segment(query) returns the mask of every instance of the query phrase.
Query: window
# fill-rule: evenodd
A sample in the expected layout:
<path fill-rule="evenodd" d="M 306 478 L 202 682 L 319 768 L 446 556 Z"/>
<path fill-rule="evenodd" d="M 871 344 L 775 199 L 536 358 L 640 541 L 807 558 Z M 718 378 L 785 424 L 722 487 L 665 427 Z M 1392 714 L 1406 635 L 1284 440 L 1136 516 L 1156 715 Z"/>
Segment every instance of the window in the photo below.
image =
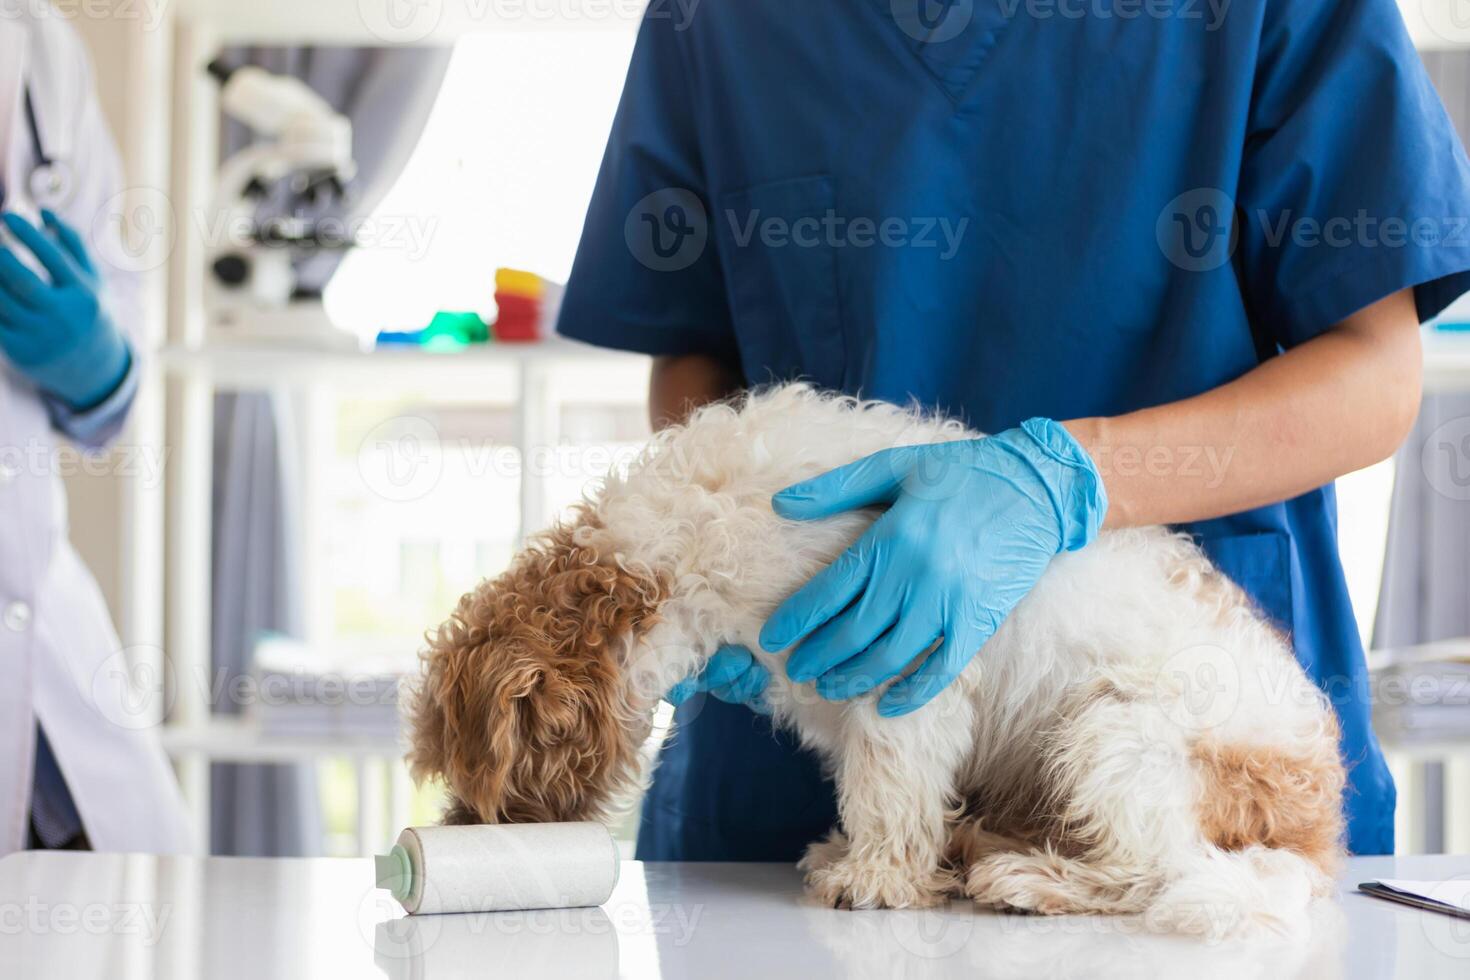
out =
<path fill-rule="evenodd" d="M 526 269 L 561 283 L 567 279 L 632 50 L 637 22 L 617 19 L 575 29 L 493 32 L 466 36 L 456 44 L 442 89 L 404 173 L 373 213 L 405 228 L 400 247 L 358 250 L 350 254 L 326 291 L 325 303 L 334 322 L 365 335 L 384 328 L 411 329 L 425 325 L 436 310 L 493 311 L 491 274 L 499 265 Z"/>

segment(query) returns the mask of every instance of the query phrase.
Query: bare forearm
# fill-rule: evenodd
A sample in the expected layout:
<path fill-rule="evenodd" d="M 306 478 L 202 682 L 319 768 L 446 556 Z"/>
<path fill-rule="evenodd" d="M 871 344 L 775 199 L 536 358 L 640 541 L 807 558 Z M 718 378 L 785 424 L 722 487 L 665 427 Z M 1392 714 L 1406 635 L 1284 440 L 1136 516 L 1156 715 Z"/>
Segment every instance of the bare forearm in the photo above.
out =
<path fill-rule="evenodd" d="M 650 420 L 655 431 L 681 422 L 697 407 L 729 396 L 741 388 L 741 378 L 735 370 L 719 360 L 704 355 L 656 356 L 650 374 L 649 404 Z"/>
<path fill-rule="evenodd" d="M 1114 417 L 1073 420 L 1064 424 L 1098 463 L 1109 498 L 1106 527 L 1186 522 L 1224 515 L 1290 498 L 1390 455 L 1408 432 L 1418 408 L 1422 360 L 1412 291 L 1405 290 L 1366 308 L 1326 333 L 1271 360 L 1233 382 L 1190 399 Z"/>

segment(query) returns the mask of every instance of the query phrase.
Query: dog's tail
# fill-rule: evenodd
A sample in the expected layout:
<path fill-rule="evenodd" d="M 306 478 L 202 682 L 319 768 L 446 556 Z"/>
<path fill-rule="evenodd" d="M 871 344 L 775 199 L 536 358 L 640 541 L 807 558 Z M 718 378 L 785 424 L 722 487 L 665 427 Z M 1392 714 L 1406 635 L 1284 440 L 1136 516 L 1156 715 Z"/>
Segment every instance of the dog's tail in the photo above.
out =
<path fill-rule="evenodd" d="M 1233 851 L 1200 842 L 1200 847 L 1181 862 L 1128 869 L 1115 864 L 1062 855 L 1050 849 L 998 848 L 982 857 L 966 854 L 960 862 L 970 864 L 962 891 L 983 905 L 1055 914 L 1083 912 L 1127 916 L 1137 932 L 1193 935 L 1211 942 L 1235 937 L 1298 939 L 1309 926 L 1312 897 L 1331 893 L 1333 881 L 1316 863 L 1294 851 L 1257 845 Z"/>
<path fill-rule="evenodd" d="M 1233 852 L 1211 846 L 1159 889 L 1142 914 L 1146 931 L 1192 934 L 1208 940 L 1267 935 L 1295 936 L 1308 927 L 1309 904 L 1314 895 L 1329 895 L 1334 883 L 1314 862 L 1290 850 L 1254 846 Z"/>

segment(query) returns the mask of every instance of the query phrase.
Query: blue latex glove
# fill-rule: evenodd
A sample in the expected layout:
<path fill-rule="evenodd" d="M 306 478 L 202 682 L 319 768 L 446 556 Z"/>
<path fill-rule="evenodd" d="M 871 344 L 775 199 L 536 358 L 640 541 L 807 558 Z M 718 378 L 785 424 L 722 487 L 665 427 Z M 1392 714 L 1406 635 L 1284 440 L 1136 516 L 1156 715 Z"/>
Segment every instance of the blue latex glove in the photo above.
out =
<path fill-rule="evenodd" d="M 8 232 L 31 252 L 49 277 L 49 282 L 22 263 L 9 243 L 0 249 L 0 351 L 41 390 L 56 397 L 75 410 L 82 411 L 103 402 L 126 376 L 132 358 L 126 339 L 109 318 L 100 297 L 100 280 L 80 236 L 50 211 L 41 212 L 47 235 L 14 212 L 2 215 Z"/>
<path fill-rule="evenodd" d="M 814 681 L 819 695 L 834 700 L 853 698 L 898 676 L 938 642 L 932 654 L 879 698 L 878 712 L 885 716 L 901 715 L 924 705 L 954 680 L 1061 551 L 1081 548 L 1095 537 L 1108 506 L 1100 474 L 1086 452 L 1059 423 L 1039 417 L 996 436 L 977 440 L 889 449 L 781 491 L 772 500 L 778 515 L 795 520 L 819 519 L 847 510 L 886 504 L 890 507 L 854 545 L 778 608 L 764 626 L 759 641 L 768 652 L 802 643 L 788 658 L 787 673 L 796 682 Z"/>
<path fill-rule="evenodd" d="M 676 706 L 682 704 L 697 692 L 704 691 L 727 703 L 743 704 L 760 714 L 770 714 L 771 710 L 764 697 L 770 675 L 745 646 L 726 645 L 719 648 L 700 672 L 679 682 L 665 695 L 665 699 Z"/>

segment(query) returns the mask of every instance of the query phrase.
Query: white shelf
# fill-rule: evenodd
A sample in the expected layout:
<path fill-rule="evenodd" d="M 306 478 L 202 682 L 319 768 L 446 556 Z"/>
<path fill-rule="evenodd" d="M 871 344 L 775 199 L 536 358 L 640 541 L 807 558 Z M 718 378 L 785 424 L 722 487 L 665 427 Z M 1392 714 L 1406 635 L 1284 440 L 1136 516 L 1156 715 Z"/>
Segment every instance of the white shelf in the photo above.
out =
<path fill-rule="evenodd" d="M 271 44 L 448 45 L 463 35 L 477 33 L 565 30 L 633 32 L 639 27 L 646 0 L 520 0 L 514 3 L 496 3 L 485 0 L 315 0 L 304 3 L 299 0 L 183 0 L 179 7 L 180 17 L 204 26 L 229 43 Z M 683 16 L 675 6 L 672 15 Z"/>
<path fill-rule="evenodd" d="M 404 753 L 404 747 L 398 736 L 279 736 L 266 734 L 248 720 L 234 717 L 213 717 L 200 724 L 166 725 L 160 729 L 160 738 L 165 751 L 175 757 L 200 755 L 212 761 L 250 763 L 293 763 L 331 757 L 354 758 L 400 758 Z"/>
<path fill-rule="evenodd" d="M 488 373 L 498 368 L 517 368 L 531 364 L 553 366 L 637 365 L 648 360 L 644 356 L 613 351 L 562 339 L 533 342 L 510 342 L 473 345 L 456 352 L 433 352 L 415 347 L 387 347 L 369 352 L 257 345 L 198 347 L 165 347 L 157 353 L 163 369 L 178 376 L 201 377 L 217 387 L 271 387 L 320 383 L 380 386 L 484 384 Z"/>

